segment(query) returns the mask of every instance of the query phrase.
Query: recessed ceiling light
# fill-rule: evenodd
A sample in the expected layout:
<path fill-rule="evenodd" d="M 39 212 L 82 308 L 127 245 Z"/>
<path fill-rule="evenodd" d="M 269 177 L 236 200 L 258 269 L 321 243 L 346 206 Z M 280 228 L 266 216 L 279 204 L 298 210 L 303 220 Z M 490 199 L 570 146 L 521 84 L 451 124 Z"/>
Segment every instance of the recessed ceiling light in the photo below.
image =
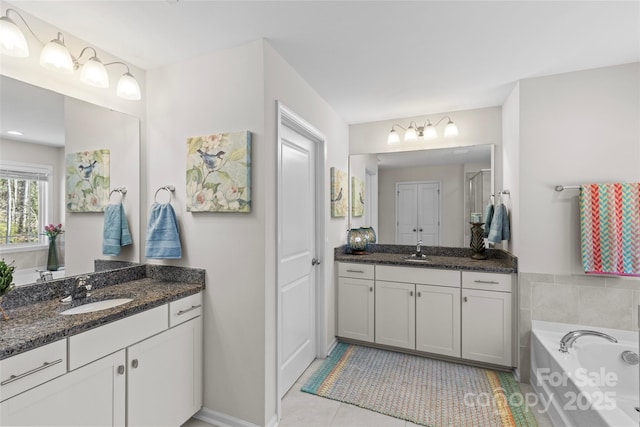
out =
<path fill-rule="evenodd" d="M 6 132 L 8 133 L 8 134 L 20 136 L 24 134 L 23 133 L 19 131 L 11 130 Z"/>

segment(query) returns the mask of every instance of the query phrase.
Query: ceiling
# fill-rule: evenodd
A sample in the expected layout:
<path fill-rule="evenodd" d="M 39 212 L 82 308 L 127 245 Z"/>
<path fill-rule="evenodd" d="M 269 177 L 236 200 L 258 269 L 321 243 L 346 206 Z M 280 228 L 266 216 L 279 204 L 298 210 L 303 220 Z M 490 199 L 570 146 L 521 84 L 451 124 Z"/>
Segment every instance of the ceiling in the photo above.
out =
<path fill-rule="evenodd" d="M 146 71 L 262 38 L 266 39 L 337 112 L 349 124 L 501 105 L 517 80 L 531 77 L 640 61 L 640 1 L 327 1 L 206 1 L 202 0 L 78 1 L 45 1 L 15 0 L 13 5 Z"/>

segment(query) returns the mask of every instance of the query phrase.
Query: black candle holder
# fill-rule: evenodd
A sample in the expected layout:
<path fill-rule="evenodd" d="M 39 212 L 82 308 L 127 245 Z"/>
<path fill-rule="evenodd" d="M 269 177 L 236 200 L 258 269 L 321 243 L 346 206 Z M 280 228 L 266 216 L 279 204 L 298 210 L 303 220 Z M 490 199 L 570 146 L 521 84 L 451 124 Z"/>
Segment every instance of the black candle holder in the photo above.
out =
<path fill-rule="evenodd" d="M 485 248 L 484 241 L 483 237 L 484 229 L 482 228 L 483 222 L 471 222 L 471 235 L 470 246 L 473 252 L 471 258 L 477 260 L 484 260 L 488 257 L 484 254 Z"/>

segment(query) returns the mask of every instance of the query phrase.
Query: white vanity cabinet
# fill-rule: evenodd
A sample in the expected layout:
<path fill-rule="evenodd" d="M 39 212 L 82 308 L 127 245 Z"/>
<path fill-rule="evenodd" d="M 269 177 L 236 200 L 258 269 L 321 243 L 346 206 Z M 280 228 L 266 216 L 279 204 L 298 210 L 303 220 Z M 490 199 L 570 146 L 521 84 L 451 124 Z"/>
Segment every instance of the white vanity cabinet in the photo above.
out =
<path fill-rule="evenodd" d="M 368 264 L 338 263 L 338 336 L 368 342 L 374 342 L 374 311 L 375 307 L 374 266 Z"/>
<path fill-rule="evenodd" d="M 383 266 L 377 265 L 375 270 L 376 278 L 376 343 L 450 356 L 460 357 L 460 271 L 407 267 Z M 385 297 L 380 296 L 384 289 Z"/>
<path fill-rule="evenodd" d="M 462 272 L 462 358 L 506 366 L 512 366 L 513 342 L 513 324 L 512 306 L 515 293 L 514 293 L 511 275 L 475 272 Z"/>
<path fill-rule="evenodd" d="M 338 336 L 404 349 L 509 367 L 513 366 L 513 346 L 516 341 L 514 336 L 516 315 L 513 311 L 516 294 L 513 274 L 507 274 L 382 265 L 340 263 L 338 282 Z M 363 274 L 366 278 L 356 279 L 342 275 Z M 357 269 L 358 273 L 346 273 Z"/>
<path fill-rule="evenodd" d="M 0 426 L 125 426 L 126 380 L 123 369 L 125 365 L 125 349 L 96 361 L 0 403 Z"/>
<path fill-rule="evenodd" d="M 0 402 L 0 426 L 179 426 L 200 409 L 202 402 L 202 337 L 201 294 L 196 294 L 179 300 L 70 337 L 59 342 L 64 343 L 65 371 L 68 363 L 69 372 L 6 400 Z M 41 351 L 42 347 L 14 357 L 28 357 L 30 353 Z"/>
<path fill-rule="evenodd" d="M 415 285 L 413 284 L 375 280 L 375 292 L 376 296 L 375 307 L 375 343 L 410 349 L 415 349 Z"/>

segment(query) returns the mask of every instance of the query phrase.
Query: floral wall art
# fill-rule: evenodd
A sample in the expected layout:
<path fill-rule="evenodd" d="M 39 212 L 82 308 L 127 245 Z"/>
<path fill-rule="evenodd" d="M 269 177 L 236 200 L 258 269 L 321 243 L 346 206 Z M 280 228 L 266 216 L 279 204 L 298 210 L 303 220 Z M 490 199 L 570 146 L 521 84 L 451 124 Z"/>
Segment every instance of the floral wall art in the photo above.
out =
<path fill-rule="evenodd" d="M 364 212 L 364 202 L 365 192 L 364 181 L 360 177 L 352 176 L 352 215 L 355 217 L 359 217 L 363 216 Z"/>
<path fill-rule="evenodd" d="M 110 175 L 110 149 L 101 149 L 93 151 L 86 151 L 66 154 L 66 207 L 68 212 L 103 212 L 109 201 Z"/>
<path fill-rule="evenodd" d="M 188 138 L 187 143 L 187 169 L 186 173 L 187 189 L 187 211 L 194 212 L 251 212 L 251 195 L 250 191 L 251 175 L 250 153 L 251 141 L 251 133 L 246 131 L 231 133 L 224 133 Z"/>
<path fill-rule="evenodd" d="M 348 181 L 347 174 L 345 171 L 332 167 L 330 171 L 331 173 L 331 217 L 345 217 L 347 212 L 348 190 Z"/>

